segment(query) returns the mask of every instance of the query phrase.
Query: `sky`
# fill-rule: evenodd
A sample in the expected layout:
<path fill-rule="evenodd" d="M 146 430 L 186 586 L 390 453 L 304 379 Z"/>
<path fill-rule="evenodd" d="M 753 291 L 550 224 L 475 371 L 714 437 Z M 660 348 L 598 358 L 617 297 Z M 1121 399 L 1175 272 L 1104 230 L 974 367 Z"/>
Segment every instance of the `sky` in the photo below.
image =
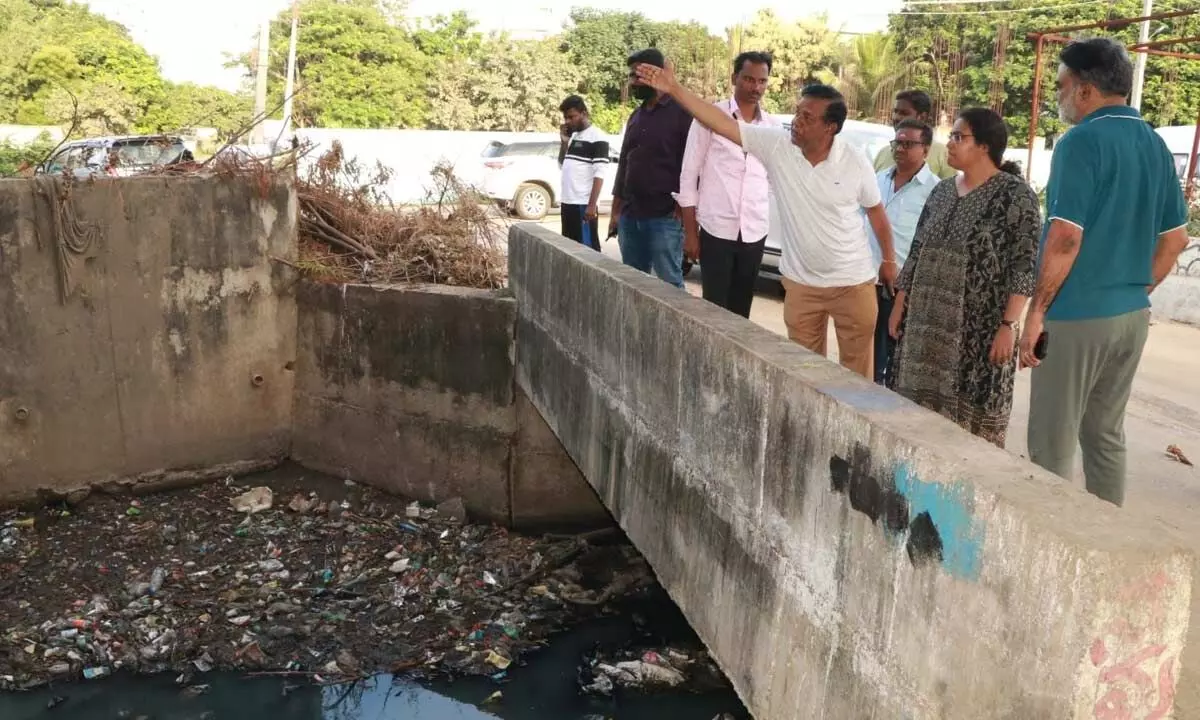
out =
<path fill-rule="evenodd" d="M 125 25 L 137 41 L 158 58 L 165 76 L 172 81 L 216 85 L 233 91 L 241 80 L 240 71 L 223 68 L 227 53 L 243 53 L 254 47 L 258 23 L 290 5 L 287 0 L 84 0 L 91 9 Z M 410 14 L 419 17 L 463 9 L 480 22 L 481 30 L 559 29 L 572 6 L 588 6 L 606 9 L 639 10 L 654 20 L 694 20 L 706 24 L 713 32 L 723 34 L 724 28 L 748 19 L 760 7 L 771 7 L 780 16 L 789 20 L 826 11 L 833 27 L 852 32 L 868 32 L 885 27 L 888 13 L 899 8 L 902 0 L 794 0 L 787 2 L 764 0 L 762 4 L 687 0 L 660 0 L 654 4 L 629 0 L 526 0 L 504 8 L 499 0 L 410 0 Z"/>

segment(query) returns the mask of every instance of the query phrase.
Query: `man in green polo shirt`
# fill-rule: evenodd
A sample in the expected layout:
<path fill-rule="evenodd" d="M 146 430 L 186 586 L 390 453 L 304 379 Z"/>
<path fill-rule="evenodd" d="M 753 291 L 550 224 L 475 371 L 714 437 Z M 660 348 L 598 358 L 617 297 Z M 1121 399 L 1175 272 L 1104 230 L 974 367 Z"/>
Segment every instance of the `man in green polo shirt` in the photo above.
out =
<path fill-rule="evenodd" d="M 1186 243 L 1186 206 L 1171 155 L 1160 137 L 1125 100 L 1132 88 L 1132 65 L 1123 47 L 1108 38 L 1097 38 L 1071 43 L 1062 51 L 1056 86 L 1060 117 L 1074 126 L 1055 146 L 1047 192 L 1047 221 L 1040 254 L 1038 282 L 1020 343 L 1021 364 L 1033 367 L 1028 445 L 1032 461 L 1065 478 L 1071 477 L 1077 445 L 1081 446 L 1087 491 L 1117 505 L 1124 504 L 1126 461 L 1124 413 L 1149 329 L 1149 294 L 1169 274 Z M 1046 357 L 1039 361 L 1033 352 L 1043 328 L 1047 333 Z"/>
<path fill-rule="evenodd" d="M 894 129 L 900 130 L 899 124 L 905 120 L 915 120 L 931 127 L 937 126 L 932 111 L 932 100 L 926 92 L 919 90 L 904 90 L 895 95 L 892 119 Z M 929 147 L 926 163 L 933 174 L 942 179 L 954 177 L 958 172 L 948 164 L 948 150 L 946 144 L 935 140 Z M 873 162 L 876 173 L 895 167 L 892 149 L 890 145 L 880 150 Z"/>

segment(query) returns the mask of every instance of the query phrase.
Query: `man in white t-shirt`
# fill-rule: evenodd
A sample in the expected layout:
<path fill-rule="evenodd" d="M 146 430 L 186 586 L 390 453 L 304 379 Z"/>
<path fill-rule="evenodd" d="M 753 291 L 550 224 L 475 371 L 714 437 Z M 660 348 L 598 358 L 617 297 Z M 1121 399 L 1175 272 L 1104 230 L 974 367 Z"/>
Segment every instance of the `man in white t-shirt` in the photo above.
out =
<path fill-rule="evenodd" d="M 564 99 L 560 107 L 564 121 L 561 130 L 562 143 L 559 158 L 562 174 L 560 205 L 562 235 L 600 251 L 600 240 L 598 234 L 598 201 L 609 160 L 609 145 L 606 134 L 591 124 L 586 102 L 576 94 Z"/>
<path fill-rule="evenodd" d="M 813 84 L 802 90 L 790 131 L 737 121 L 679 84 L 671 67 L 639 66 L 636 70 L 641 81 L 674 98 L 697 121 L 756 156 L 767 169 L 781 219 L 781 272 L 786 293 L 784 315 L 790 339 L 824 356 L 829 319 L 834 321 L 841 364 L 869 379 L 873 378 L 874 335 L 877 312 L 876 279 L 891 290 L 898 273 L 892 235 L 871 162 L 866 156 L 838 137 L 848 113 L 845 101 L 835 88 Z M 881 249 L 881 262 L 877 273 L 862 215 L 864 210 Z"/>

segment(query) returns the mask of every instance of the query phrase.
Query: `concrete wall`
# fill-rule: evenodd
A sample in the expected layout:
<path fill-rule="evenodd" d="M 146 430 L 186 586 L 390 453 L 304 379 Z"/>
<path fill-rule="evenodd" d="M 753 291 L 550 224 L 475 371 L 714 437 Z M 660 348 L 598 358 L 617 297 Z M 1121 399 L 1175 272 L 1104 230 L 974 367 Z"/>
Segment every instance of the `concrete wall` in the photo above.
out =
<path fill-rule="evenodd" d="M 1200 326 L 1200 238 L 1192 238 L 1192 242 L 1178 258 L 1175 272 L 1166 278 L 1151 296 L 1154 318 L 1179 322 Z"/>
<path fill-rule="evenodd" d="M 269 257 L 291 258 L 295 251 L 295 195 L 289 188 L 228 179 L 158 177 L 76 184 L 67 191 L 59 179 L 42 186 L 31 180 L 0 180 L 0 502 L 30 497 L 40 489 L 59 492 L 118 478 L 157 479 L 269 463 L 286 455 L 290 428 L 292 375 L 285 365 L 294 355 L 296 317 L 289 270 Z M 54 216 L 42 191 L 64 193 L 77 226 L 64 216 L 62 236 L 54 234 Z M 62 298 L 64 278 L 71 296 Z M 71 250 L 63 238 L 79 243 Z"/>
<path fill-rule="evenodd" d="M 1169 716 L 1188 624 L 1193 559 L 1162 525 L 1134 519 L 845 370 L 730 314 L 535 226 L 521 225 L 510 231 L 510 284 L 517 302 L 517 379 L 710 648 L 758 720 L 809 718 L 1148 718 Z"/>
<path fill-rule="evenodd" d="M 298 373 L 292 456 L 301 463 L 332 474 L 364 482 L 407 497 L 437 502 L 461 496 L 473 516 L 520 527 L 609 523 L 608 514 L 542 420 L 515 388 L 513 367 L 515 302 L 501 293 L 439 286 L 382 288 L 357 285 L 340 286 L 303 283 L 300 293 Z"/>

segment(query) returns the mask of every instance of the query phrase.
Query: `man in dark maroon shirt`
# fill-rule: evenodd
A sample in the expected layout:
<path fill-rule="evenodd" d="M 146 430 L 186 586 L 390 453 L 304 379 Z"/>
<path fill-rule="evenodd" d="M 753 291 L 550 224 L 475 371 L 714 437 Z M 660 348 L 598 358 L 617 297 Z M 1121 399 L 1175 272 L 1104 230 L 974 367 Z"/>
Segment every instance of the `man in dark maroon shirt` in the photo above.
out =
<path fill-rule="evenodd" d="M 638 80 L 632 68 L 642 63 L 663 67 L 666 61 L 661 51 L 651 48 L 632 54 L 627 61 L 630 71 L 631 93 L 643 103 L 634 111 L 626 125 L 614 187 L 610 226 L 617 228 L 623 263 L 645 272 L 654 272 L 659 278 L 678 287 L 683 288 L 682 261 L 683 233 L 674 196 L 678 192 L 682 162 L 692 118 L 686 110 L 669 96 L 660 93 Z"/>

